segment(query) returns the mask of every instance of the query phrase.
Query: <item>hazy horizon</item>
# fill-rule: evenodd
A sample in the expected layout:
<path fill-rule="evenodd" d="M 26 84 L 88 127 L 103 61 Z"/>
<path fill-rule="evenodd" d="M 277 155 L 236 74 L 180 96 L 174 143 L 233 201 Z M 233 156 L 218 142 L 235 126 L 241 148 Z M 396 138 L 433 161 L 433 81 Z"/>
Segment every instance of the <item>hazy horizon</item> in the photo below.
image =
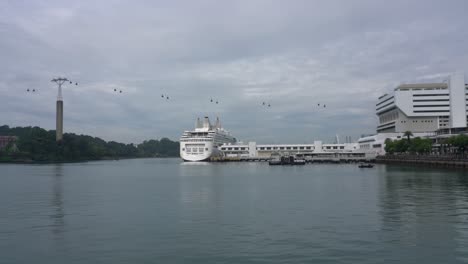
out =
<path fill-rule="evenodd" d="M 192 129 L 197 117 L 209 116 L 213 122 L 218 115 L 224 127 L 240 140 L 262 143 L 301 143 L 319 140 L 331 143 L 337 133 L 343 142 L 347 135 L 355 140 L 362 134 L 374 133 L 377 123 L 375 108 L 377 98 L 402 83 L 443 81 L 453 71 L 468 73 L 467 1 L 411 1 L 275 1 L 173 1 L 169 3 L 162 1 L 7 1 L 0 2 L 0 68 L 0 125 L 19 126 L 37 126 L 55 130 L 55 103 L 57 88 L 50 80 L 58 76 L 68 77 L 80 85 L 64 86 L 64 132 L 90 135 L 127 143 L 138 143 L 146 139 L 168 138 L 178 140 L 183 131 Z M 262 106 L 262 102 L 271 103 L 271 108 Z M 26 89 L 37 89 L 36 93 L 27 93 Z M 161 94 L 169 96 L 169 100 L 161 99 Z M 210 103 L 211 98 L 220 103 Z M 122 90 L 122 95 L 113 89 Z"/>

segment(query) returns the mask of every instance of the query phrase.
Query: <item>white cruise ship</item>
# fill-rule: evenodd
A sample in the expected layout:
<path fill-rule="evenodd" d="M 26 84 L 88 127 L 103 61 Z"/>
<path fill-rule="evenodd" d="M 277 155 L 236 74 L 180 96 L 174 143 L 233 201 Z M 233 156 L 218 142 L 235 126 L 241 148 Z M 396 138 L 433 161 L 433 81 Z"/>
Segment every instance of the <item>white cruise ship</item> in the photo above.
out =
<path fill-rule="evenodd" d="M 212 157 L 222 156 L 223 152 L 217 148 L 224 144 L 232 144 L 236 143 L 236 139 L 227 131 L 222 128 L 219 119 L 217 118 L 215 126 L 211 124 L 208 117 L 205 117 L 203 121 L 198 118 L 196 122 L 195 130 L 189 131 L 185 131 L 180 139 L 180 156 L 185 161 L 205 161 Z"/>

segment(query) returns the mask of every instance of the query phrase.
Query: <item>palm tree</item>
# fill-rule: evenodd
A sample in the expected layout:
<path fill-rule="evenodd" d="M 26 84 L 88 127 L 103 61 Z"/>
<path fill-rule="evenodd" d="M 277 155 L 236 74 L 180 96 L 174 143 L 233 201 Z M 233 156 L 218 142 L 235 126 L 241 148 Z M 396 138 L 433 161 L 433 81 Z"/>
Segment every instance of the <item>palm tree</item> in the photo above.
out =
<path fill-rule="evenodd" d="M 410 137 L 414 135 L 413 134 L 411 131 L 405 131 L 403 136 L 406 136 L 407 138 L 408 144 L 410 141 Z"/>

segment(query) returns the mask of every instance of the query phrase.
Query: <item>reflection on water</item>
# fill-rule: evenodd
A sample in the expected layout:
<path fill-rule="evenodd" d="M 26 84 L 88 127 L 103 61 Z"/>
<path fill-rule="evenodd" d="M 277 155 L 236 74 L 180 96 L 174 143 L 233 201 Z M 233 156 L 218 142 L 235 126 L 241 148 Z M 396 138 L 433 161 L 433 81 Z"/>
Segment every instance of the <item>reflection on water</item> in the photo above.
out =
<path fill-rule="evenodd" d="M 205 162 L 201 161 L 197 162 L 185 162 L 181 161 L 180 165 L 185 166 L 213 166 L 213 163 Z"/>
<path fill-rule="evenodd" d="M 52 231 L 56 236 L 57 239 L 60 235 L 64 232 L 65 220 L 64 218 L 65 216 L 63 200 L 63 182 L 62 184 L 63 176 L 63 166 L 64 165 L 60 164 L 53 165 L 52 184 L 52 196 L 51 205 L 53 209 L 53 213 L 50 216 L 53 222 L 52 225 Z"/>
<path fill-rule="evenodd" d="M 374 169 L 364 170 L 352 165 L 269 166 L 264 163 L 181 163 L 179 159 L 142 159 L 38 166 L 18 165 L 0 165 L 0 263 L 246 263 L 397 263 L 468 263 L 468 174 L 461 171 L 448 171 L 378 165 Z"/>
<path fill-rule="evenodd" d="M 187 206 L 193 208 L 198 208 L 208 206 L 215 208 L 217 204 L 221 201 L 224 187 L 221 166 L 223 165 L 204 162 L 182 162 L 180 170 L 182 178 L 179 179 L 180 197 L 182 207 L 183 206 Z M 193 177 L 191 178 L 184 178 L 186 177 Z"/>
<path fill-rule="evenodd" d="M 382 219 L 382 229 L 389 232 L 382 232 L 383 240 L 393 240 L 401 242 L 392 245 L 400 250 L 416 250 L 420 256 L 426 254 L 428 258 L 433 254 L 431 248 L 434 241 L 440 241 L 437 246 L 438 255 L 431 257 L 435 261 L 444 262 L 448 256 L 456 256 L 460 260 L 466 258 L 467 235 L 468 197 L 468 185 L 466 172 L 460 171 L 445 171 L 406 167 L 388 166 L 379 176 L 383 180 L 380 195 L 380 212 Z"/>

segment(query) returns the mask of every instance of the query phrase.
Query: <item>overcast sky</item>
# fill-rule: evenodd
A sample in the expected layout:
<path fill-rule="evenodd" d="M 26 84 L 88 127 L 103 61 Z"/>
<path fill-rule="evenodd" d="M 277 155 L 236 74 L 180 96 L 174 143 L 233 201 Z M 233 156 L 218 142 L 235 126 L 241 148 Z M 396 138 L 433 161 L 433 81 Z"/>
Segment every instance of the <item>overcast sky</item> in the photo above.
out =
<path fill-rule="evenodd" d="M 55 102 L 57 89 L 50 81 L 53 77 L 62 76 L 78 81 L 80 85 L 64 87 L 65 132 L 82 133 L 117 141 L 138 143 L 145 139 L 167 137 L 177 140 L 184 130 L 192 129 L 197 116 L 220 117 L 223 125 L 239 139 L 245 141 L 254 140 L 260 143 L 303 143 L 315 140 L 332 141 L 335 134 L 356 138 L 361 134 L 374 132 L 377 120 L 374 111 L 377 97 L 404 82 L 420 82 L 441 81 L 452 71 L 468 72 L 468 1 L 393 0 L 343 1 L 326 0 L 322 1 L 258 1 L 254 0 L 236 1 L 94 1 L 39 1 L 1 0 L 0 5 L 0 125 L 21 126 L 33 125 L 55 130 Z M 39 90 L 34 94 L 25 92 L 27 88 Z M 170 96 L 170 100 L 162 100 L 161 93 Z M 262 107 L 263 101 L 271 104 L 271 108 Z M 218 105 L 210 103 L 210 98 L 220 101 Z M 114 88 L 123 90 L 122 94 L 113 93 Z M 317 107 L 317 103 L 326 104 L 326 109 Z"/>

